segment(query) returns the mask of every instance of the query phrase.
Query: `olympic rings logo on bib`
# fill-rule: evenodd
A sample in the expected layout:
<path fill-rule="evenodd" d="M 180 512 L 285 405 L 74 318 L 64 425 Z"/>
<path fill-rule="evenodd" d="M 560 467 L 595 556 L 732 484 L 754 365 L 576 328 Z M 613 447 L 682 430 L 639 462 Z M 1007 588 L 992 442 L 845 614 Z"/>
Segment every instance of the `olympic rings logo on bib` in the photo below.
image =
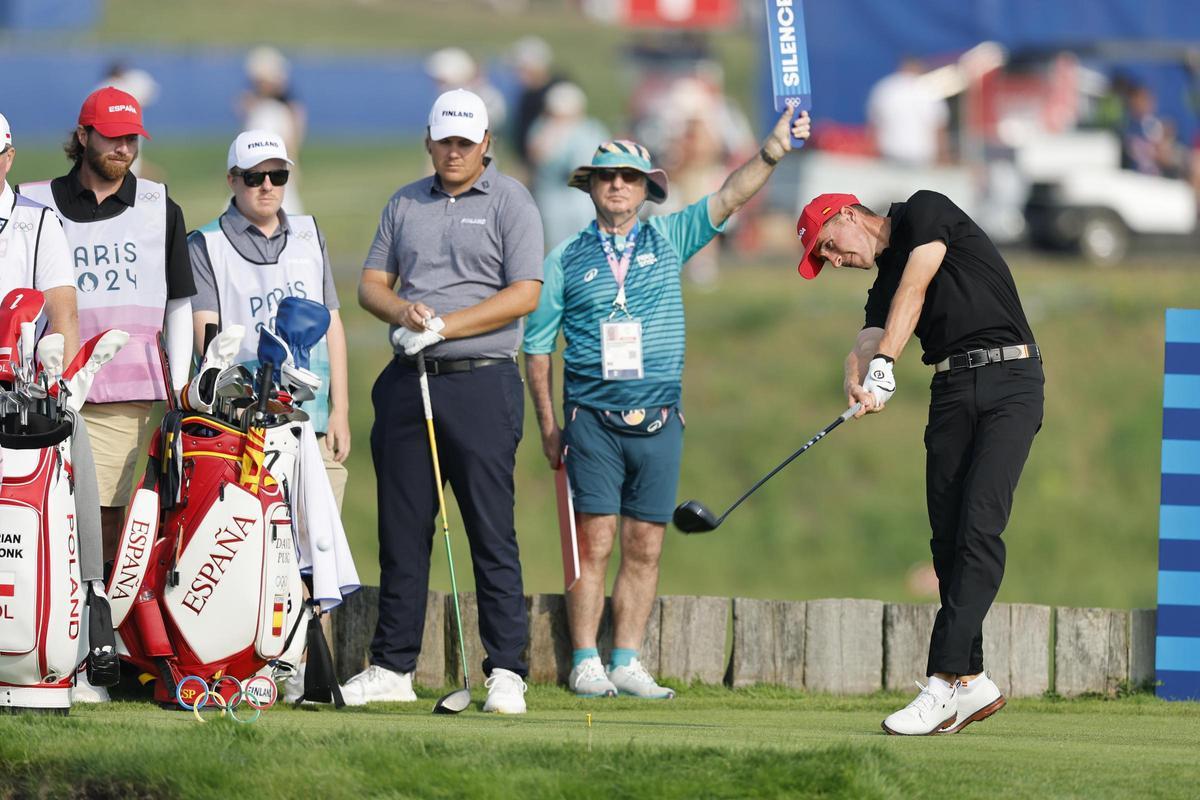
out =
<path fill-rule="evenodd" d="M 273 707 L 278 697 L 277 687 L 272 679 L 264 675 L 256 675 L 244 681 L 228 675 L 219 677 L 210 684 L 198 675 L 190 675 L 180 680 L 176 688 L 176 701 L 181 708 L 191 711 L 197 720 L 203 723 L 208 721 L 201 715 L 201 710 L 213 707 L 217 709 L 220 717 L 230 716 L 235 722 L 246 724 L 257 722 L 263 710 Z M 244 704 L 250 708 L 250 712 L 243 711 L 240 717 L 237 710 Z M 232 690 L 227 697 L 221 689 L 226 685 L 232 686 Z"/>

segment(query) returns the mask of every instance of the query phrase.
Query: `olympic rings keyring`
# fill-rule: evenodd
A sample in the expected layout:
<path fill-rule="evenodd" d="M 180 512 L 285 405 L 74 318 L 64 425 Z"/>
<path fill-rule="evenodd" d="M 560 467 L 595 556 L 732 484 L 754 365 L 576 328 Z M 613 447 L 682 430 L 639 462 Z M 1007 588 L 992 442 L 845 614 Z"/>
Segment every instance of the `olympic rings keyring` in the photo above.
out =
<path fill-rule="evenodd" d="M 264 710 L 273 706 L 277 699 L 278 691 L 274 681 L 266 675 L 255 675 L 243 682 L 230 674 L 215 679 L 211 685 L 203 678 L 197 675 L 189 675 L 178 682 L 176 689 L 176 701 L 181 708 L 191 711 L 199 722 L 206 722 L 199 712 L 211 702 L 219 708 L 221 717 L 227 714 L 238 723 L 247 724 L 257 721 Z M 252 708 L 252 713 L 242 717 L 238 716 L 236 710 L 243 701 Z M 222 694 L 221 689 L 226 682 L 232 682 L 234 688 L 228 699 Z M 191 683 L 199 684 L 199 688 L 190 690 L 184 688 Z M 185 695 L 194 695 L 194 700 L 185 699 Z"/>

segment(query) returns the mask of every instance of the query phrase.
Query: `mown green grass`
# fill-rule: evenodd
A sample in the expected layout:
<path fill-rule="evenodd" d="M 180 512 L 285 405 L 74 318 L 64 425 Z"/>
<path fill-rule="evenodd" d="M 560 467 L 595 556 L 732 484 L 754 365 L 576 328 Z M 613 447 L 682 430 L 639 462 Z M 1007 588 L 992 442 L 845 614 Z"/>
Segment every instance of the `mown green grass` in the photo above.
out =
<path fill-rule="evenodd" d="M 1194 260 L 1133 259 L 1122 269 L 1106 272 L 1087 269 L 1072 261 L 1008 254 L 1033 328 L 1046 355 L 1047 413 L 1017 494 L 1007 533 L 1008 569 L 999 599 L 1076 606 L 1146 607 L 1155 605 L 1164 308 L 1200 305 L 1200 288 Z M 930 375 L 914 342 L 898 367 L 899 392 L 883 415 L 844 425 L 769 483 L 714 534 L 686 538 L 672 532 L 667 541 L 660 589 L 665 593 L 792 598 L 856 596 L 893 600 L 924 599 L 906 584 L 907 571 L 928 561 L 922 438 Z M 718 511 L 840 412 L 841 361 L 859 327 L 869 276 L 840 272 L 809 283 L 795 276 L 793 254 L 748 261 L 731 252 L 714 291 L 685 290 L 690 339 L 684 393 L 687 434 L 679 498 L 697 497 Z M 361 575 L 368 583 L 377 579 L 374 475 L 369 456 L 370 386 L 389 358 L 383 325 L 356 307 L 356 277 L 384 203 L 394 188 L 423 174 L 421 150 L 397 144 L 350 148 L 316 143 L 306 150 L 306 199 L 326 234 L 334 260 L 350 346 L 353 447 L 344 517 Z M 517 524 L 527 591 L 559 591 L 561 570 L 552 483 L 541 452 L 531 408 L 526 409 L 526 438 L 517 454 Z M 225 202 L 221 142 L 187 146 L 156 142 L 148 153 L 169 172 L 170 187 L 194 228 L 211 218 Z M 12 173 L 16 182 L 63 171 L 62 156 L 47 149 L 22 148 Z M 436 548 L 433 587 L 449 589 L 443 553 Z M 466 562 L 465 538 L 456 514 L 451 523 L 459 557 Z M 465 588 L 473 585 L 469 569 L 459 569 Z"/>
<path fill-rule="evenodd" d="M 475 707 L 453 718 L 429 715 L 435 692 L 421 691 L 421 702 L 345 710 L 272 708 L 255 725 L 198 724 L 186 713 L 159 711 L 144 703 L 124 702 L 73 709 L 70 718 L 0 717 L 0 796 L 169 797 L 310 797 L 652 798 L 753 797 L 901 798 L 952 794 L 957 797 L 1194 797 L 1197 775 L 1194 746 L 1200 738 L 1200 704 L 1166 704 L 1144 695 L 1118 700 L 1023 700 L 958 736 L 905 739 L 881 735 L 879 720 L 908 698 L 896 695 L 850 698 L 808 696 L 768 687 L 734 691 L 686 686 L 674 702 L 582 701 L 557 688 L 533 687 L 528 696 L 531 712 L 521 718 L 484 715 Z"/>

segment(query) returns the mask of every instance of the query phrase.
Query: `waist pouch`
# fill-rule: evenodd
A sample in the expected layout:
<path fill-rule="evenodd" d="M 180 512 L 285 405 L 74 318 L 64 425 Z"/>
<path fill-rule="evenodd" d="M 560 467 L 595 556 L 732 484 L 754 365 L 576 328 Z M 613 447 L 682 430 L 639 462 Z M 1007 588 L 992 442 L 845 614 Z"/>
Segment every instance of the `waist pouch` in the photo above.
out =
<path fill-rule="evenodd" d="M 679 416 L 682 425 L 683 417 L 678 407 L 671 406 L 621 410 L 623 411 L 590 409 L 605 427 L 623 434 L 645 436 L 655 435 L 665 428 L 672 416 Z"/>

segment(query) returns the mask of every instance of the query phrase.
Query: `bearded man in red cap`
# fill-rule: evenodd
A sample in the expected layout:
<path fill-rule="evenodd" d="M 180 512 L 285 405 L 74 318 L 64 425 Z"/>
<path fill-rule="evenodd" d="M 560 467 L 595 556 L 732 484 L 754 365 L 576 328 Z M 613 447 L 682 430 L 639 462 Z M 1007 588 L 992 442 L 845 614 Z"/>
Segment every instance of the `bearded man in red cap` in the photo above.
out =
<path fill-rule="evenodd" d="M 798 271 L 807 279 L 815 279 L 825 265 L 878 271 L 865 306 L 865 322 L 845 363 L 844 393 L 849 404 L 862 403 L 860 414 L 881 412 L 897 388 L 892 368 L 915 331 L 923 348 L 922 362 L 934 368 L 928 424 L 925 432 L 927 503 L 932 532 L 931 549 L 941 600 L 931 637 L 927 667 L 928 683 L 912 703 L 883 720 L 883 729 L 892 734 L 955 733 L 1003 708 L 1005 697 L 984 671 L 982 623 L 1000 587 L 1005 560 L 1004 532 L 1020 474 L 1043 418 L 1044 378 L 1040 355 L 1007 264 L 981 228 L 944 195 L 921 190 L 879 217 L 850 194 L 825 194 L 806 205 L 796 227 L 805 252 Z"/>
<path fill-rule="evenodd" d="M 141 105 L 131 94 L 106 86 L 87 96 L 64 151 L 74 165 L 66 175 L 47 181 L 20 185 L 18 192 L 53 209 L 61 219 L 75 267 L 80 339 L 84 341 L 109 328 L 118 328 L 131 334 L 131 340 L 96 379 L 83 412 L 93 445 L 100 496 L 105 560 L 113 558 L 131 493 L 136 459 L 143 449 L 153 401 L 162 401 L 187 379 L 192 347 L 190 297 L 195 294 L 182 211 L 168 196 L 165 185 L 134 176 L 129 169 L 138 154 L 139 136 L 150 138 L 143 125 Z M 175 388 L 164 386 L 155 336 L 164 329 Z M 82 683 L 73 694 L 74 701 L 96 700 Z"/>

